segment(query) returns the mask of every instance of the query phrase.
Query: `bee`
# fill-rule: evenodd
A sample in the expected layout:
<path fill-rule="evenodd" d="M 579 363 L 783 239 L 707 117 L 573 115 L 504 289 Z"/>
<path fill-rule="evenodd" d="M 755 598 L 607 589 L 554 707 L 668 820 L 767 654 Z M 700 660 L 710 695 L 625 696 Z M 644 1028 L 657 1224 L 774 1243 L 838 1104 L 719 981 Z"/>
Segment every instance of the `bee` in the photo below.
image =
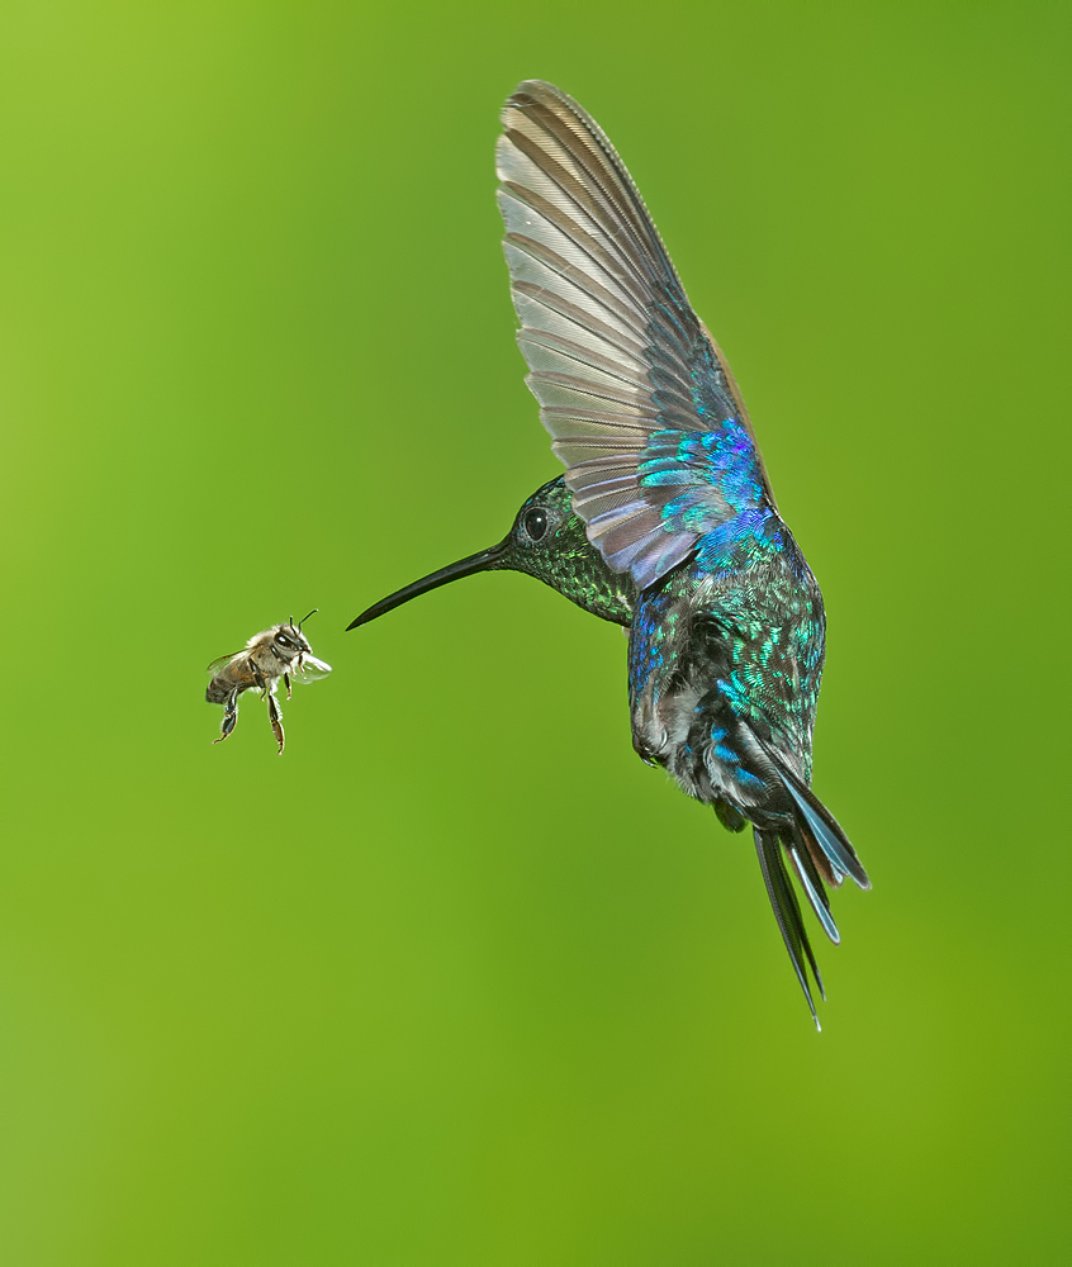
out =
<path fill-rule="evenodd" d="M 212 743 L 218 743 L 228 738 L 237 724 L 238 698 L 244 691 L 255 688 L 260 690 L 267 703 L 268 716 L 281 756 L 285 742 L 281 711 L 275 693 L 280 677 L 285 684 L 288 702 L 292 696 L 291 679 L 313 681 L 323 677 L 332 671 L 330 665 L 312 655 L 310 644 L 302 631 L 302 625 L 319 609 L 313 609 L 296 624 L 291 616 L 289 623 L 270 628 L 251 637 L 243 650 L 220 657 L 207 667 L 213 676 L 206 690 L 206 701 L 224 705 L 225 710 L 220 734 Z"/>

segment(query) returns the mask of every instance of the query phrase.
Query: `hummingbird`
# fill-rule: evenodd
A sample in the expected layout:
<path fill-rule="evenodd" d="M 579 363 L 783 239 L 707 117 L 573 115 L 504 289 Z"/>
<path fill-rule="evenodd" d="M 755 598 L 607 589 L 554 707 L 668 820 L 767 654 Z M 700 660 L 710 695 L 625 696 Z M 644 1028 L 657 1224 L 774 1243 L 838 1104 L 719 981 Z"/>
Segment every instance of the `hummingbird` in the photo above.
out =
<path fill-rule="evenodd" d="M 711 807 L 723 826 L 736 833 L 750 825 L 765 889 L 792 965 L 817 1028 L 819 1024 L 811 981 L 826 998 L 792 875 L 830 941 L 840 942 L 827 891 L 849 878 L 865 890 L 871 883 L 843 829 L 812 789 L 812 737 L 825 653 L 825 612 L 820 588 L 776 504 L 744 403 L 725 356 L 696 314 L 634 182 L 603 130 L 577 102 L 548 82 L 524 81 L 506 101 L 497 148 L 498 199 L 505 226 L 504 247 L 529 385 L 565 472 L 528 497 L 502 542 L 441 569 L 378 601 L 349 624 L 353 629 L 436 587 L 479 572 L 508 569 L 533 575 L 590 613 L 629 630 L 628 689 L 634 749 L 645 762 L 665 768 L 688 795 Z"/>

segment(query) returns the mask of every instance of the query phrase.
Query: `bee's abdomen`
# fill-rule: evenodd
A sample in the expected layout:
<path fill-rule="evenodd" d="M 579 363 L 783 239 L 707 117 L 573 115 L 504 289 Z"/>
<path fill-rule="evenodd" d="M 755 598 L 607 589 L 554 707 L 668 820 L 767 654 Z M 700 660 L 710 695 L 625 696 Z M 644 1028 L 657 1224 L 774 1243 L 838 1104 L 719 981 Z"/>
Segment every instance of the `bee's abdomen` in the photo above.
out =
<path fill-rule="evenodd" d="M 226 700 L 231 688 L 227 685 L 222 677 L 216 677 L 211 680 L 206 690 L 206 701 L 215 704 L 222 703 Z"/>

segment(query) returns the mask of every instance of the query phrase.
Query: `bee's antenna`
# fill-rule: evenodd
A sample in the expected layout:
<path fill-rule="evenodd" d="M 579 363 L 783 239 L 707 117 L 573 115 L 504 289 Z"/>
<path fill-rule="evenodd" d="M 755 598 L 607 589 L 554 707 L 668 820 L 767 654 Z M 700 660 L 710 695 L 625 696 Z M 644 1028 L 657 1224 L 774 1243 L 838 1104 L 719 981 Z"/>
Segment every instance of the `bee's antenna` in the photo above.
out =
<path fill-rule="evenodd" d="M 312 615 L 317 613 L 319 609 L 314 608 L 304 616 L 300 622 L 298 622 L 297 629 L 301 630 L 303 625 Z"/>

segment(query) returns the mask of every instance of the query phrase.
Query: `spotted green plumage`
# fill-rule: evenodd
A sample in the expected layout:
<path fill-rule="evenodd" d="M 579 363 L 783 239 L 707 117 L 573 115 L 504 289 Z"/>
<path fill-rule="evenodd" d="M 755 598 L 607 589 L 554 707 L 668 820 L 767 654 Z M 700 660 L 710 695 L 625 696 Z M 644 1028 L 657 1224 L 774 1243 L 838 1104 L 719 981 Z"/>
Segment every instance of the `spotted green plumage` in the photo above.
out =
<path fill-rule="evenodd" d="M 603 619 L 625 626 L 631 624 L 636 592 L 630 576 L 613 573 L 588 541 L 586 525 L 572 510 L 572 496 L 560 476 L 538 489 L 521 507 L 501 558 L 490 565 L 489 570 L 512 570 L 526 573 L 565 595 L 584 610 Z M 527 513 L 534 508 L 542 509 L 548 517 L 548 531 L 540 541 L 531 541 L 524 526 Z"/>

